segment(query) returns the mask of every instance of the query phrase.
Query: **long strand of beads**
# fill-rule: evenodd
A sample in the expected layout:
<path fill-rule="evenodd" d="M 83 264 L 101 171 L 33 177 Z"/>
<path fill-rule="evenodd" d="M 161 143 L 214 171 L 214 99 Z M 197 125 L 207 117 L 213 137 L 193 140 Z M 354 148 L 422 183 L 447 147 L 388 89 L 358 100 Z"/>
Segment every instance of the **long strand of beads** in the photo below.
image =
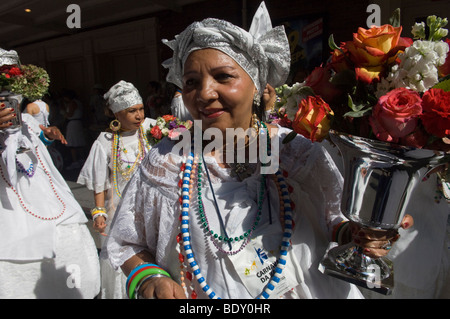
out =
<path fill-rule="evenodd" d="M 34 176 L 35 172 L 35 168 L 33 162 L 30 162 L 30 165 L 28 169 L 26 169 L 20 161 L 16 158 L 16 164 L 18 168 L 18 172 L 26 174 L 30 178 Z"/>
<path fill-rule="evenodd" d="M 118 136 L 119 132 L 115 132 L 114 134 L 113 132 L 113 140 L 111 153 L 112 161 L 113 161 L 112 168 L 113 183 L 114 189 L 119 198 L 121 198 L 121 194 L 118 187 L 117 180 L 117 153 L 118 141 L 119 137 Z"/>
<path fill-rule="evenodd" d="M 242 235 L 228 238 L 220 235 L 216 232 L 211 229 L 204 209 L 204 205 L 202 197 L 201 188 L 201 162 L 199 162 L 198 165 L 197 183 L 198 187 L 198 204 L 199 208 L 198 212 L 202 226 L 207 233 L 210 237 L 215 247 L 220 251 L 228 255 L 234 255 L 242 251 L 249 242 L 251 237 L 252 232 L 255 230 L 261 218 L 264 195 L 265 195 L 265 180 L 264 176 L 261 176 L 261 183 L 259 196 L 258 203 L 258 208 L 253 221 L 251 228 L 246 231 Z M 217 241 L 230 242 L 230 243 L 235 242 L 243 241 L 239 248 L 236 250 L 224 250 Z"/>
<path fill-rule="evenodd" d="M 189 207 L 190 197 L 189 190 L 190 178 L 192 171 L 192 167 L 194 160 L 194 155 L 192 151 L 188 157 L 182 180 L 182 197 L 181 230 L 183 245 L 188 263 L 192 269 L 196 279 L 202 289 L 210 299 L 219 299 L 215 292 L 210 288 L 202 274 L 199 266 L 195 259 L 190 240 L 189 219 Z M 260 298 L 268 299 L 281 279 L 282 273 L 286 265 L 288 250 L 290 246 L 290 239 L 292 235 L 292 216 L 291 203 L 288 192 L 282 190 L 282 198 L 284 205 L 284 210 L 285 214 L 284 219 L 284 232 L 280 252 L 280 256 L 278 260 L 272 276 L 269 282 L 262 291 Z M 278 170 L 275 174 L 281 189 L 287 188 L 284 178 L 282 173 Z"/>
<path fill-rule="evenodd" d="M 0 164 L 0 174 L 4 180 L 17 196 L 20 204 L 23 209 L 32 216 L 42 220 L 50 221 L 51 220 L 55 220 L 59 218 L 64 214 L 66 209 L 66 205 L 62 199 L 57 192 L 54 185 L 50 174 L 45 167 L 39 155 L 37 147 L 35 149 L 35 153 L 38 159 L 39 164 L 42 166 L 43 170 L 47 176 L 51 187 L 53 192 L 58 200 L 62 205 L 62 209 L 60 213 L 53 217 L 43 217 L 36 214 L 31 211 L 25 204 L 25 202 L 18 192 L 7 179 L 4 174 L 4 173 L 2 168 Z"/>

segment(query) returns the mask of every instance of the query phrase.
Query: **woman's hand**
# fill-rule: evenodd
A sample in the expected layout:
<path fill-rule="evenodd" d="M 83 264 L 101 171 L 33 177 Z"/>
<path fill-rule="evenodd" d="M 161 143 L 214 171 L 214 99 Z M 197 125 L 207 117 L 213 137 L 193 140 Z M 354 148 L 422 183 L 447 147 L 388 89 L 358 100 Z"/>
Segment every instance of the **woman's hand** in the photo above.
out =
<path fill-rule="evenodd" d="M 67 142 L 60 130 L 55 126 L 46 127 L 42 125 L 39 125 L 39 126 L 43 132 L 46 137 L 51 140 L 58 140 L 63 144 L 67 144 Z"/>
<path fill-rule="evenodd" d="M 139 296 L 146 299 L 186 299 L 186 297 L 183 288 L 177 283 L 171 279 L 167 277 L 156 277 L 151 279 L 146 282 L 140 287 Z"/>
<path fill-rule="evenodd" d="M 393 244 L 398 240 L 400 236 L 396 229 L 388 230 L 381 230 L 375 229 L 363 228 L 356 224 L 357 223 L 350 222 L 350 228 L 353 238 L 353 242 L 359 246 L 364 248 L 364 253 L 367 257 L 376 258 L 386 256 L 389 252 Z M 412 226 L 414 222 L 412 216 L 406 214 L 403 219 L 400 227 L 404 229 L 408 229 Z"/>
<path fill-rule="evenodd" d="M 0 102 L 0 129 L 2 129 L 9 128 L 12 124 L 11 120 L 12 120 L 16 115 L 13 108 L 6 108 L 4 103 Z"/>
<path fill-rule="evenodd" d="M 94 230 L 100 233 L 101 235 L 106 236 L 105 230 L 107 225 L 106 222 L 106 220 L 104 216 L 97 216 L 93 222 L 93 226 Z"/>

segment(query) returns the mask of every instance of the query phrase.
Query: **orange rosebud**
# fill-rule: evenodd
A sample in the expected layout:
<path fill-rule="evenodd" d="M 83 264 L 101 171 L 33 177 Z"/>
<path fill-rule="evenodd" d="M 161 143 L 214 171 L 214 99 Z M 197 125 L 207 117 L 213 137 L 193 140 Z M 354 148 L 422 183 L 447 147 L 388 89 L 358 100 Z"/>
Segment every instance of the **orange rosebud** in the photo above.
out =
<path fill-rule="evenodd" d="M 334 114 L 329 105 L 319 96 L 310 96 L 305 99 L 301 100 L 299 104 L 299 108 L 295 116 L 292 126 L 294 131 L 308 138 L 312 141 L 322 141 L 328 134 L 330 128 L 331 118 Z"/>

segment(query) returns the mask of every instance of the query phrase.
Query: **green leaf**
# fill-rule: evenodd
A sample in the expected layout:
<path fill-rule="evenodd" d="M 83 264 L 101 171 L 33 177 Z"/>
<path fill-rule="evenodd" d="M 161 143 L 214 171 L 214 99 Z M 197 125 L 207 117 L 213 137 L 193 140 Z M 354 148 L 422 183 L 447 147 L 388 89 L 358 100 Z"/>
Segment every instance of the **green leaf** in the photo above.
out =
<path fill-rule="evenodd" d="M 362 110 L 365 106 L 365 104 L 356 104 L 354 103 L 352 98 L 350 94 L 348 96 L 348 105 L 354 112 L 358 112 Z"/>
<path fill-rule="evenodd" d="M 328 39 L 328 44 L 332 51 L 333 50 L 340 49 L 340 47 L 335 43 L 334 39 L 334 36 L 335 35 L 331 34 Z"/>
<path fill-rule="evenodd" d="M 286 144 L 290 142 L 292 140 L 297 136 L 297 133 L 294 131 L 292 131 L 283 139 L 282 144 Z"/>
<path fill-rule="evenodd" d="M 449 92 L 450 90 L 450 78 L 442 81 L 441 81 L 435 85 L 432 87 L 436 89 L 441 89 L 447 92 Z"/>
<path fill-rule="evenodd" d="M 300 88 L 299 87 L 298 94 L 301 95 L 305 97 L 311 96 L 315 96 L 315 94 L 312 88 L 308 86 L 304 86 Z"/>
<path fill-rule="evenodd" d="M 348 117 L 357 118 L 365 116 L 370 114 L 372 110 L 372 107 L 370 107 L 366 109 L 362 109 L 358 111 L 354 111 L 348 112 L 344 114 L 344 117 Z"/>
<path fill-rule="evenodd" d="M 397 8 L 393 13 L 389 20 L 389 24 L 393 26 L 394 27 L 399 27 L 401 26 L 400 9 L 401 8 Z"/>

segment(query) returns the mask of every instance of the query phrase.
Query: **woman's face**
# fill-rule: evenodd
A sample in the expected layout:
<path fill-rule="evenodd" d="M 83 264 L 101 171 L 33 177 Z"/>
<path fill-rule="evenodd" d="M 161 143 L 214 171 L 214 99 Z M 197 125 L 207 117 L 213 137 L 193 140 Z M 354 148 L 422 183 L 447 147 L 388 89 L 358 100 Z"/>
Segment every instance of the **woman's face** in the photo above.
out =
<path fill-rule="evenodd" d="M 195 120 L 202 120 L 202 127 L 205 129 L 212 127 L 218 128 L 224 132 L 226 128 L 243 128 L 244 130 L 250 127 L 252 114 L 253 96 L 256 91 L 256 87 L 249 76 L 232 58 L 218 50 L 212 49 L 203 49 L 192 52 L 188 57 L 184 65 L 183 84 L 183 101 L 192 116 Z"/>
<path fill-rule="evenodd" d="M 144 119 L 144 108 L 143 104 L 138 104 L 121 111 L 115 113 L 116 118 L 121 124 L 121 129 L 125 131 L 135 130 L 139 128 L 141 124 Z"/>

